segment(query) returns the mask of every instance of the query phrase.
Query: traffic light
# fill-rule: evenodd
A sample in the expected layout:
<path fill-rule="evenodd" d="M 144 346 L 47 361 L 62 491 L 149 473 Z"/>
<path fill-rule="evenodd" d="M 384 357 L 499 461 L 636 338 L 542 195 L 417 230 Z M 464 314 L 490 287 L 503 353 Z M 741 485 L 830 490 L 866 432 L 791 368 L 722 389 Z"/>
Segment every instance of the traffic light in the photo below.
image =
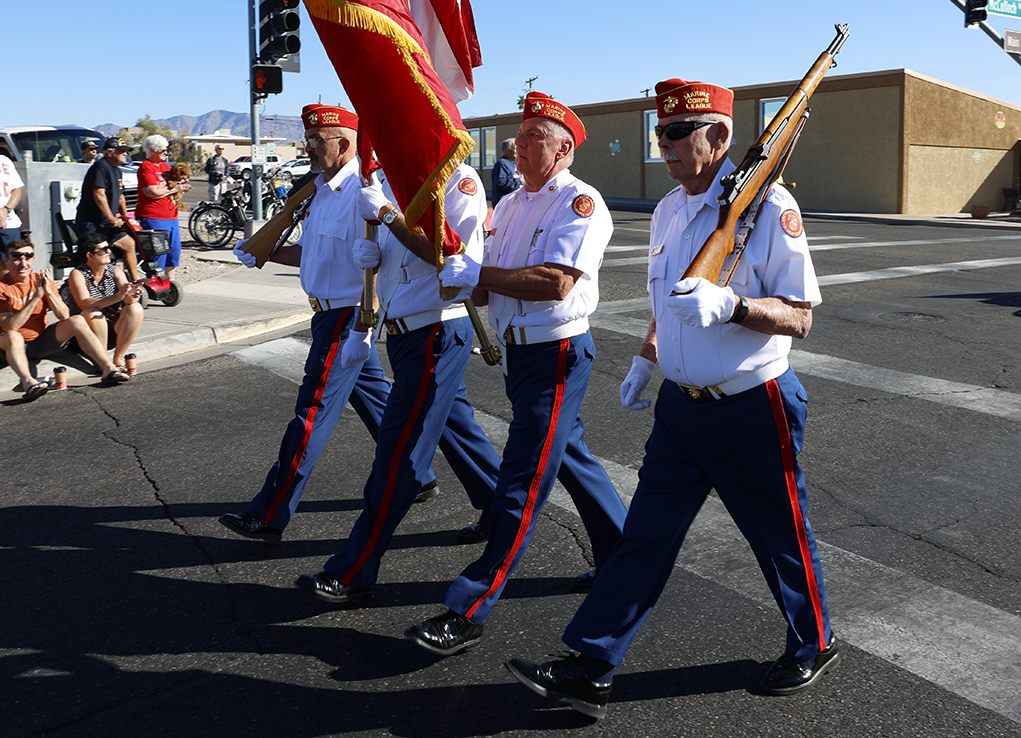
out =
<path fill-rule="evenodd" d="M 987 16 L 986 8 L 988 4 L 988 0 L 965 0 L 966 7 L 964 23 L 965 27 L 970 27 L 986 20 Z"/>
<path fill-rule="evenodd" d="M 300 0 L 261 0 L 259 7 L 259 57 L 262 62 L 270 63 L 292 54 L 297 54 L 301 45 L 299 35 L 300 17 L 297 10 Z"/>
<path fill-rule="evenodd" d="M 252 88 L 255 93 L 260 95 L 277 94 L 282 93 L 283 81 L 283 71 L 280 66 L 274 65 L 257 64 L 252 66 Z"/>

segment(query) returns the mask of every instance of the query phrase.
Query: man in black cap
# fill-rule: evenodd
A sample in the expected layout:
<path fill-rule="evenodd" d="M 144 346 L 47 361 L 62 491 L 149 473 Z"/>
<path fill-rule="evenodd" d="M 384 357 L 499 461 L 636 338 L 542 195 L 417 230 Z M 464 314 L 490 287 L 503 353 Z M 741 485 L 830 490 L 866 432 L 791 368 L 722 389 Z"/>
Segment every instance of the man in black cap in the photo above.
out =
<path fill-rule="evenodd" d="M 82 186 L 82 195 L 77 211 L 75 226 L 79 235 L 89 232 L 98 232 L 104 235 L 111 246 L 121 252 L 130 279 L 137 282 L 140 278 L 134 242 L 123 226 L 127 217 L 128 208 L 122 189 L 122 174 L 119 167 L 127 162 L 126 154 L 131 148 L 118 138 L 108 138 L 104 144 L 104 156 L 96 160 L 87 173 Z M 132 219 L 132 223 L 137 226 L 137 222 Z"/>
<path fill-rule="evenodd" d="M 79 163 L 89 164 L 89 165 L 93 164 L 97 157 L 98 151 L 98 144 L 93 141 L 86 141 L 81 145 L 82 157 Z"/>

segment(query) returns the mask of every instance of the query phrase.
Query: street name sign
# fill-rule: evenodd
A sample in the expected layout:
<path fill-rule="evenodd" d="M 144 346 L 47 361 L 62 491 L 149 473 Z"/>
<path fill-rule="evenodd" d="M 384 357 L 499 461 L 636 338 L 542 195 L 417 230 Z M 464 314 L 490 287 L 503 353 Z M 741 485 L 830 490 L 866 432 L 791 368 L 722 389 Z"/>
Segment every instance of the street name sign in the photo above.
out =
<path fill-rule="evenodd" d="M 1021 0 L 989 0 L 987 8 L 988 13 L 1001 16 L 1021 19 Z"/>

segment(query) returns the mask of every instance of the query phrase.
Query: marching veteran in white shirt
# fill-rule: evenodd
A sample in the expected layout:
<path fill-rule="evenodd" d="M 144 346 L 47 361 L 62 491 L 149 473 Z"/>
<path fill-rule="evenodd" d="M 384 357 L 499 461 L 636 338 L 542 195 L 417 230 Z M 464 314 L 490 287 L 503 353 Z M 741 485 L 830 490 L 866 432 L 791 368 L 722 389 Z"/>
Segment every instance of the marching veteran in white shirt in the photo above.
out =
<path fill-rule="evenodd" d="M 374 346 L 372 331 L 360 323 L 359 310 L 365 274 L 354 262 L 351 250 L 365 230 L 357 209 L 360 186 L 360 166 L 356 151 L 358 116 L 343 107 L 314 104 L 303 107 L 304 143 L 316 176 L 316 189 L 298 245 L 279 247 L 269 260 L 300 268 L 300 282 L 314 311 L 311 322 L 312 340 L 292 419 L 286 428 L 277 460 L 267 475 L 263 488 L 242 513 L 227 513 L 218 520 L 237 535 L 278 544 L 300 501 L 307 482 L 348 401 L 375 438 L 390 389 Z M 246 267 L 255 267 L 255 257 L 243 250 L 240 242 L 233 252 Z M 435 480 L 430 471 L 426 485 L 435 488 Z"/>
<path fill-rule="evenodd" d="M 723 288 L 702 278 L 680 278 L 718 224 L 722 178 L 736 169 L 727 157 L 733 134 L 733 91 L 716 85 L 672 79 L 656 85 L 659 145 L 670 176 L 680 184 L 659 203 L 651 220 L 648 284 L 653 316 L 646 338 L 620 390 L 623 407 L 644 410 L 651 402 L 640 398 L 657 362 L 665 376 L 655 405 L 655 421 L 622 537 L 563 636 L 564 642 L 580 654 L 539 665 L 513 659 L 507 665 L 512 674 L 535 692 L 564 701 L 589 716 L 604 716 L 615 670 L 666 585 L 685 535 L 710 490 L 714 488 L 750 545 L 787 625 L 785 652 L 761 678 L 764 692 L 787 696 L 811 687 L 840 660 L 831 629 L 817 544 L 807 517 L 807 490 L 798 455 L 803 445 L 807 395 L 787 361 L 793 338 L 805 338 L 812 324 L 812 307 L 822 301 L 797 204 L 786 189 L 775 185 L 768 193 L 729 286 Z"/>
<path fill-rule="evenodd" d="M 482 264 L 464 256 L 448 257 L 440 278 L 445 287 L 476 288 L 472 296 L 478 304 L 486 304 L 504 354 L 506 392 L 514 410 L 491 513 L 490 536 L 483 554 L 457 577 L 441 600 L 449 610 L 406 631 L 412 641 L 433 652 L 448 656 L 480 643 L 484 622 L 525 553 L 540 512 L 559 473 L 587 528 L 597 568 L 603 563 L 620 534 L 626 510 L 604 470 L 584 446 L 584 429 L 579 413 L 596 353 L 587 322 L 598 301 L 598 269 L 613 229 L 610 214 L 598 192 L 569 173 L 575 148 L 587 138 L 583 123 L 569 108 L 541 93 L 528 94 L 517 139 L 518 168 L 526 184 L 499 202 Z"/>
<path fill-rule="evenodd" d="M 360 189 L 359 212 L 366 221 L 382 220 L 378 244 L 360 237 L 354 246 L 354 262 L 361 268 L 378 268 L 377 290 L 387 336 L 386 345 L 394 381 L 380 425 L 372 470 L 363 492 L 364 508 L 347 538 L 344 549 L 326 562 L 323 571 L 299 577 L 297 584 L 319 598 L 336 603 L 363 604 L 369 601 L 377 581 L 381 562 L 395 530 L 414 502 L 416 493 L 432 475 L 430 465 L 438 445 L 477 509 L 489 511 L 501 459 L 475 419 L 463 380 L 472 346 L 473 330 L 464 302 L 441 297 L 433 247 L 426 235 L 409 231 L 403 215 L 394 204 L 392 189 L 376 185 Z M 481 258 L 487 206 L 483 186 L 474 168 L 462 164 L 450 178 L 444 194 L 446 218 L 470 257 Z"/>

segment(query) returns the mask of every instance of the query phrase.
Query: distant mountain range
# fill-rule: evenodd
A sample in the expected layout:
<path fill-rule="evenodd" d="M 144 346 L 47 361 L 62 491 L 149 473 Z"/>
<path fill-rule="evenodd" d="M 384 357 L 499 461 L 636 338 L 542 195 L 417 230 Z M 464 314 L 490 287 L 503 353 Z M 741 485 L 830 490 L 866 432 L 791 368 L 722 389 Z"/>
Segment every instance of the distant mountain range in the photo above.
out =
<path fill-rule="evenodd" d="M 200 116 L 180 115 L 165 119 L 154 119 L 155 123 L 166 126 L 182 135 L 186 133 L 192 135 L 210 134 L 220 129 L 229 129 L 233 135 L 250 135 L 250 117 L 248 113 L 239 113 L 223 110 L 215 110 Z M 260 121 L 260 136 L 266 138 L 281 138 L 287 142 L 300 140 L 304 131 L 300 116 L 270 116 L 270 118 L 262 117 Z M 108 136 L 115 136 L 126 126 L 108 123 L 96 126 L 95 129 Z"/>

